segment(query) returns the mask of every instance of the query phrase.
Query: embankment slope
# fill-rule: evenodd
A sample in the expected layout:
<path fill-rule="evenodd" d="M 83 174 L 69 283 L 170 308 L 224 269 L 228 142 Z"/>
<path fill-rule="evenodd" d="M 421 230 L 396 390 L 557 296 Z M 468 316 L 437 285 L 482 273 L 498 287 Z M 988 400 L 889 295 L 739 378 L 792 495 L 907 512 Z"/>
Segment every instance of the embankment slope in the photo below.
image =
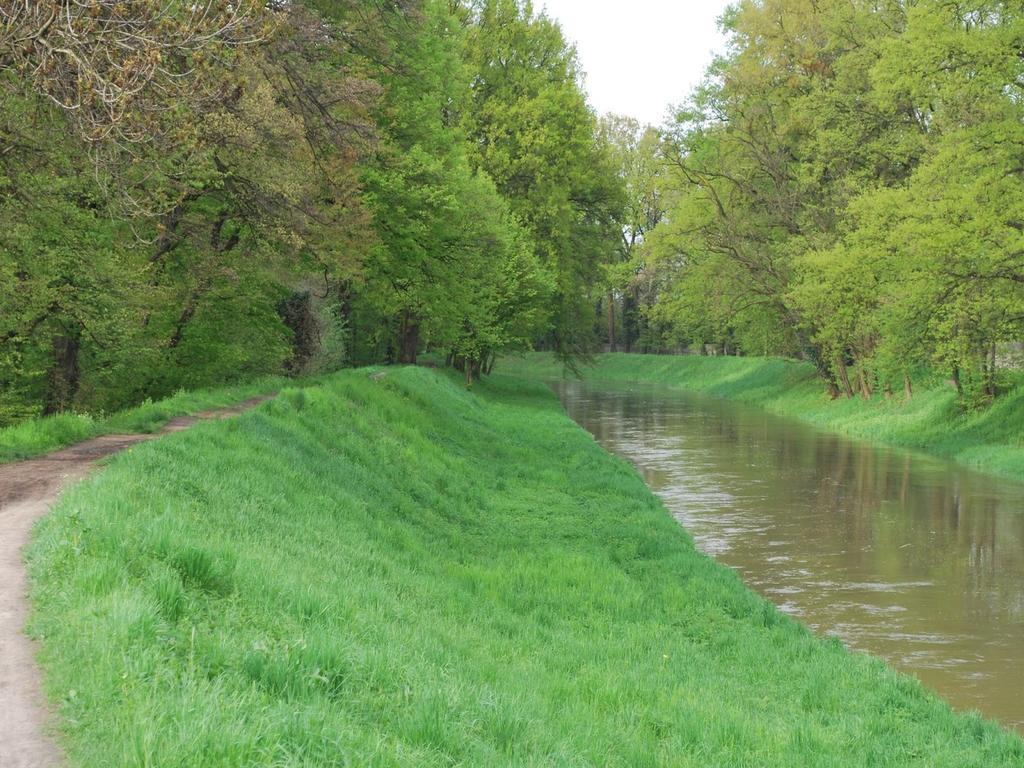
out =
<path fill-rule="evenodd" d="M 35 618 L 48 691 L 62 718 L 62 741 L 74 766 L 533 766 L 928 766 L 932 768 L 1019 766 L 1024 760 L 1024 740 L 974 715 L 956 715 L 914 680 L 815 636 L 746 588 L 731 571 L 700 554 L 631 467 L 606 453 L 565 415 L 546 387 L 501 376 L 469 393 L 441 372 L 403 367 L 373 381 L 365 371 L 345 372 L 315 387 L 287 391 L 249 414 L 139 446 L 67 493 L 39 528 L 29 554 Z"/>

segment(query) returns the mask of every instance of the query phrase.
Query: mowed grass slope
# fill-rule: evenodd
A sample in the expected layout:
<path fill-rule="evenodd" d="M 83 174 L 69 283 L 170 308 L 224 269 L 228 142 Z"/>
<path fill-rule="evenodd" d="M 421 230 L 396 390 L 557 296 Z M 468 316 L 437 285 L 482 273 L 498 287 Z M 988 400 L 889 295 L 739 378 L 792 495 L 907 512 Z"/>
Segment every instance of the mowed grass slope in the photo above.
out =
<path fill-rule="evenodd" d="M 63 739 L 73 766 L 629 766 L 919 766 L 959 768 L 1024 765 L 1024 740 L 974 715 L 959 716 L 910 678 L 813 635 L 746 588 L 732 572 L 699 553 L 630 466 L 606 453 L 564 414 L 546 387 L 500 376 L 470 393 L 440 372 L 404 367 L 374 382 L 364 370 L 340 374 L 320 386 L 283 392 L 276 400 L 232 421 L 206 424 L 120 455 L 100 474 L 71 490 L 40 526 L 29 554 L 37 634 L 49 692 L 62 720 Z"/>
<path fill-rule="evenodd" d="M 965 413 L 958 404 L 955 392 L 947 382 L 936 380 L 917 382 L 914 397 L 907 402 L 901 391 L 889 399 L 878 393 L 868 402 L 859 397 L 832 400 L 810 364 L 777 358 L 757 358 L 644 355 L 619 353 L 598 355 L 594 365 L 581 368 L 582 377 L 587 381 L 658 384 L 748 402 L 829 430 L 943 456 L 988 472 L 1024 480 L 1024 383 L 1020 383 L 986 409 Z M 501 370 L 532 378 L 558 378 L 570 374 L 548 353 L 535 353 L 505 361 Z"/>

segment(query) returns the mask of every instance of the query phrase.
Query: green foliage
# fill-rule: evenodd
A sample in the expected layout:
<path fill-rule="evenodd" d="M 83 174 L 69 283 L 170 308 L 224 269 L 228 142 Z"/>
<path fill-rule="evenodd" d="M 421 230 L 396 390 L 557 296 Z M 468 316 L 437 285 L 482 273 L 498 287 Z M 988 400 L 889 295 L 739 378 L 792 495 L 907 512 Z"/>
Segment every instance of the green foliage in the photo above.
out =
<path fill-rule="evenodd" d="M 906 182 L 895 189 L 880 187 L 865 190 L 851 203 L 847 231 L 834 251 L 810 256 L 804 282 L 809 287 L 831 284 L 834 273 L 842 272 L 847 290 L 835 290 L 820 315 L 830 320 L 825 334 L 838 353 L 851 348 L 859 358 L 869 358 L 884 374 L 922 361 L 955 373 L 970 400 L 990 398 L 999 392 L 995 358 L 998 345 L 1020 339 L 1024 328 L 1024 292 L 1020 278 L 1024 265 L 1019 252 L 1024 185 L 1018 170 L 1022 165 L 1019 66 L 1010 55 L 1024 20 L 1019 11 L 983 6 L 958 8 L 928 3 L 910 9 L 903 34 L 887 39 L 873 73 L 879 106 L 911 105 L 925 124 L 924 151 Z"/>
<path fill-rule="evenodd" d="M 413 363 L 425 345 L 449 352 L 474 376 L 491 357 L 505 350 L 526 348 L 547 325 L 551 276 L 535 255 L 529 235 L 484 171 L 471 169 L 467 144 L 459 118 L 470 96 L 471 70 L 463 59 L 463 32 L 448 3 L 426 3 L 424 24 L 406 32 L 396 53 L 395 71 L 383 78 L 386 93 L 378 120 L 385 133 L 375 162 L 365 173 L 367 198 L 375 216 L 379 244 L 367 266 L 363 301 L 370 305 L 378 349 L 368 356 Z"/>
<path fill-rule="evenodd" d="M 875 388 L 911 387 L 910 374 L 921 366 L 938 367 L 956 380 L 965 405 L 988 403 L 1004 389 L 1004 345 L 1024 339 L 1024 264 L 1021 254 L 1024 189 L 1022 61 L 1018 51 L 1024 17 L 1017 5 L 1002 2 L 852 4 L 840 1 L 764 0 L 740 5 L 725 18 L 731 45 L 671 128 L 665 142 L 665 184 L 677 191 L 665 223 L 646 241 L 642 260 L 656 294 L 648 300 L 647 316 L 669 329 L 668 342 L 798 356 L 811 361 L 835 393 L 870 395 Z"/>
<path fill-rule="evenodd" d="M 347 245 L 360 239 L 362 216 L 350 185 L 355 145 L 333 128 L 343 120 L 357 126 L 364 96 L 331 57 L 344 51 L 337 40 L 308 45 L 317 20 L 297 6 L 282 12 L 278 31 L 263 44 L 241 50 L 218 76 L 229 93 L 202 112 L 190 112 L 184 102 L 177 116 L 183 138 L 166 157 L 142 142 L 126 168 L 99 166 L 87 161 L 66 118 L 34 94 L 7 84 L 0 107 L 0 131 L 8 141 L 0 163 L 0 424 L 65 410 L 108 411 L 180 390 L 282 371 L 291 353 L 292 335 L 275 309 L 283 295 L 313 272 L 350 276 L 360 253 Z M 116 197 L 109 189 L 112 176 L 126 173 L 146 181 Z M 125 218 L 126 205 L 136 215 Z"/>
<path fill-rule="evenodd" d="M 813 634 L 743 586 L 736 574 L 700 553 L 631 467 L 606 453 L 566 416 L 546 387 L 496 377 L 471 394 L 434 371 L 402 367 L 378 379 L 358 370 L 283 396 L 233 421 L 204 425 L 116 457 L 104 472 L 72 490 L 42 525 L 29 553 L 37 633 L 49 691 L 63 718 L 63 739 L 72 765 L 236 766 L 273 764 L 314 766 L 677 765 L 1010 767 L 1024 760 L 1021 738 L 973 715 L 957 715 L 914 680 Z"/>
<path fill-rule="evenodd" d="M 607 115 L 600 122 L 600 138 L 608 150 L 624 189 L 625 201 L 621 217 L 621 235 L 616 253 L 605 266 L 604 281 L 607 293 L 602 298 L 605 338 L 612 352 L 619 344 L 628 351 L 644 335 L 644 318 L 637 309 L 652 299 L 654 285 L 649 278 L 643 246 L 649 236 L 664 220 L 666 206 L 671 196 L 665 185 L 660 135 L 652 127 L 643 127 L 631 118 Z"/>
<path fill-rule="evenodd" d="M 111 410 L 176 391 L 270 373 L 323 371 L 353 361 L 414 361 L 423 349 L 439 349 L 476 377 L 503 351 L 524 349 L 548 333 L 568 294 L 574 307 L 586 306 L 587 282 L 595 273 L 599 238 L 609 235 L 607 210 L 585 211 L 569 201 L 591 199 L 598 148 L 595 127 L 572 68 L 566 70 L 544 120 L 568 104 L 561 132 L 542 148 L 517 147 L 517 163 L 546 164 L 564 141 L 580 144 L 571 169 L 558 175 L 566 231 L 555 255 L 533 225 L 544 201 L 520 202 L 518 190 L 495 184 L 480 161 L 470 130 L 480 63 L 472 56 L 484 22 L 456 3 L 431 0 L 380 3 L 363 0 L 268 5 L 256 43 L 236 47 L 231 36 L 196 51 L 189 98 L 144 91 L 162 86 L 163 69 L 140 73 L 138 102 L 160 106 L 158 115 L 110 115 L 109 136 L 82 136 L 81 115 L 57 108 L 48 97 L 70 84 L 14 77 L 7 52 L 0 50 L 0 402 L 0 425 L 63 411 Z M 182 30 L 131 18 L 148 35 L 127 41 L 150 50 L 175 50 Z M 103 5 L 94 33 L 126 34 L 137 27 L 113 23 L 105 14 L 131 12 Z M 567 67 L 572 55 L 556 27 L 541 24 Z M 129 140 L 142 124 L 153 126 L 151 140 Z M 107 62 L 115 71 L 131 70 L 131 60 Z M 312 297 L 303 307 L 290 302 L 299 294 Z M 102 46 L 102 39 L 81 39 L 81 46 Z M 19 24 L 36 19 L 21 12 Z"/>
<path fill-rule="evenodd" d="M 601 268 L 619 248 L 622 211 L 625 202 L 623 183 L 607 143 L 602 141 L 596 119 L 586 103 L 574 50 L 566 42 L 559 26 L 546 16 L 534 14 L 532 4 L 518 0 L 486 0 L 477 4 L 467 34 L 466 58 L 474 74 L 462 125 L 469 141 L 470 163 L 493 179 L 498 191 L 509 200 L 513 212 L 531 234 L 540 262 L 554 277 L 555 298 L 551 314 L 549 341 L 560 354 L 571 357 L 588 352 L 592 345 L 595 299 L 601 295 Z"/>

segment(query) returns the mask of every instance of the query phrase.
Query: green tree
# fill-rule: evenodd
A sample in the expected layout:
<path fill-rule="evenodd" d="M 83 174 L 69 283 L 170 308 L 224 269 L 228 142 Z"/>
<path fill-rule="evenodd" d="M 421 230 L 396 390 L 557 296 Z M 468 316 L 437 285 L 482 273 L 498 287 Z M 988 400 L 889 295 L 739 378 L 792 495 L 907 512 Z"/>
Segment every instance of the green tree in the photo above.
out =
<path fill-rule="evenodd" d="M 661 138 L 656 130 L 628 117 L 609 115 L 600 120 L 600 138 L 608 148 L 624 188 L 625 202 L 621 215 L 621 237 L 612 259 L 605 269 L 607 291 L 603 300 L 607 323 L 607 339 L 612 352 L 620 344 L 629 352 L 640 336 L 643 319 L 640 312 L 645 269 L 642 246 L 646 239 L 663 220 L 668 202 L 664 182 L 664 161 L 661 155 Z"/>
<path fill-rule="evenodd" d="M 587 105 L 574 50 L 567 43 L 558 25 L 544 15 L 536 15 L 531 3 L 514 0 L 483 0 L 474 4 L 467 36 L 466 57 L 472 69 L 471 93 L 462 121 L 469 143 L 471 164 L 494 180 L 499 192 L 511 203 L 513 213 L 529 231 L 542 264 L 556 277 L 549 338 L 557 352 L 567 359 L 588 353 L 593 343 L 594 309 L 601 290 L 601 266 L 609 262 L 619 243 L 621 211 L 624 204 L 622 182 L 607 147 L 599 138 L 596 119 Z"/>

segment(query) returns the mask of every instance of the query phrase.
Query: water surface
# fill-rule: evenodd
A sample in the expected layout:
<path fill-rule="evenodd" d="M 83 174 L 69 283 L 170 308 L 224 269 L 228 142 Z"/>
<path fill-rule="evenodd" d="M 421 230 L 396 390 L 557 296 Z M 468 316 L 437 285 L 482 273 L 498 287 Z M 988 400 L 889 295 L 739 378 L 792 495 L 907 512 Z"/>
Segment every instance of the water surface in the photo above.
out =
<path fill-rule="evenodd" d="M 748 584 L 815 630 L 840 637 L 850 647 L 880 655 L 900 669 L 915 674 L 960 710 L 973 709 L 1024 730 L 1024 484 L 990 477 L 941 460 L 832 435 L 742 404 L 663 388 L 602 386 L 572 381 L 553 383 L 569 414 L 609 450 L 630 459 L 703 550 L 739 572 Z"/>

